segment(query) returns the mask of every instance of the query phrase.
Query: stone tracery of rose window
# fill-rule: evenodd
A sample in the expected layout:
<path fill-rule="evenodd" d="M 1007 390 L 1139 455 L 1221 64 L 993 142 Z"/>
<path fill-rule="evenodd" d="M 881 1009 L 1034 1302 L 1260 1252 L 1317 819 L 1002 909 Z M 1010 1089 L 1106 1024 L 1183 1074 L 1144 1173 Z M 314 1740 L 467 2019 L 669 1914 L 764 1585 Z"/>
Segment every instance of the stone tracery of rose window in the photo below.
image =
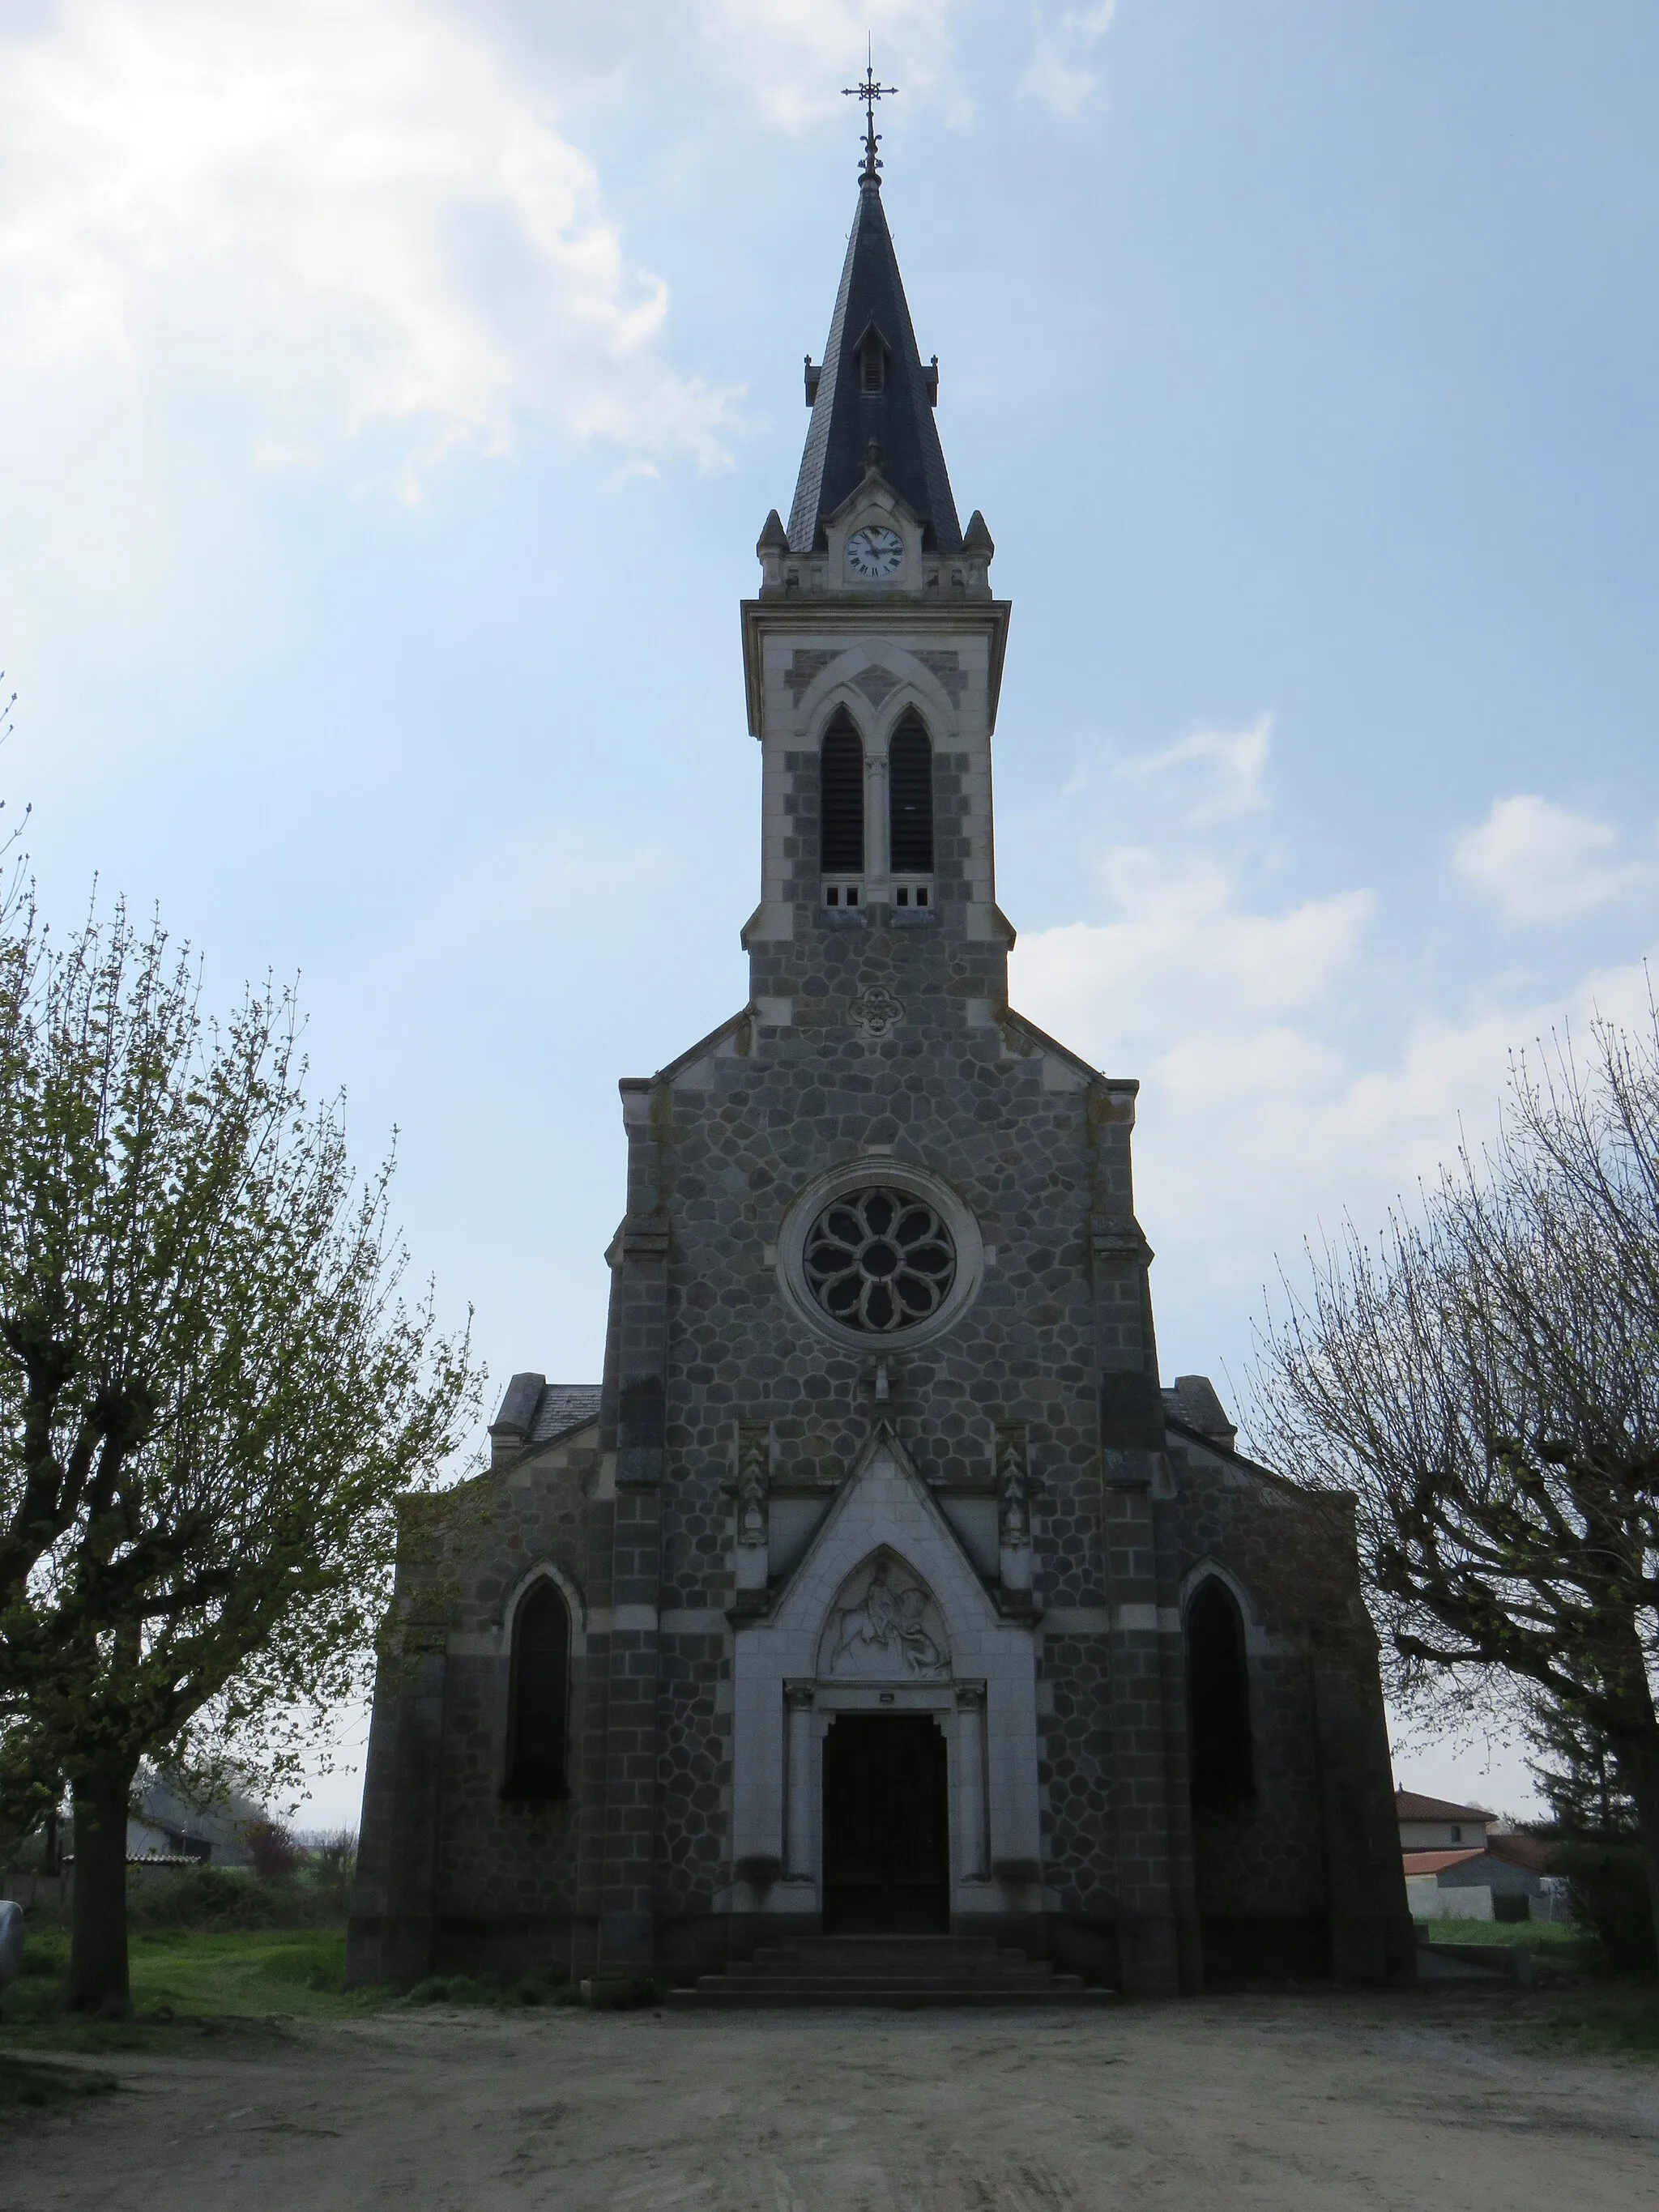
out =
<path fill-rule="evenodd" d="M 801 1260 L 806 1283 L 821 1310 L 842 1326 L 874 1334 L 894 1332 L 929 1319 L 939 1309 L 957 1278 L 957 1254 L 952 1237 L 939 1212 L 928 1201 L 901 1188 L 884 1186 L 845 1193 L 823 1207 L 808 1231 Z"/>

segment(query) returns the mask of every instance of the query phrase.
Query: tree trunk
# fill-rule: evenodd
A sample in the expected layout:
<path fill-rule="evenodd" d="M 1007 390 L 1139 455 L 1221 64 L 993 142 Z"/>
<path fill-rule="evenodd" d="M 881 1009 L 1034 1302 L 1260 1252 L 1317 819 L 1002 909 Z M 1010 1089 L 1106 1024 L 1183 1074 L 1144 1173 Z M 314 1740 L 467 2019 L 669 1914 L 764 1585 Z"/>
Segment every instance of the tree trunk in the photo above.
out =
<path fill-rule="evenodd" d="M 1650 1731 L 1651 1740 L 1638 1748 L 1626 1749 L 1618 1761 L 1635 1802 L 1644 1860 L 1650 1909 L 1656 1933 L 1656 1943 L 1659 1946 L 1659 1732 Z"/>
<path fill-rule="evenodd" d="M 94 1768 L 72 1778 L 75 1841 L 71 1922 L 71 1952 L 66 2002 L 71 2010 L 123 2017 L 130 2009 L 125 1870 L 128 1808 L 137 1762 L 129 1759 Z"/>

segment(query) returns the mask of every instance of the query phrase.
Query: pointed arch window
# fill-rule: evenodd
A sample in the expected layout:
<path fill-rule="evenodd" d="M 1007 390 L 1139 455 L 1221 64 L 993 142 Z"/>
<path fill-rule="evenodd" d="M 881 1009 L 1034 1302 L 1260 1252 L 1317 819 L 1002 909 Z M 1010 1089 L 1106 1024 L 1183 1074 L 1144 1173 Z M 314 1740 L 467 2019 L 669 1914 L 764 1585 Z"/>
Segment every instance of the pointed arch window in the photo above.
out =
<path fill-rule="evenodd" d="M 1255 1795 L 1248 1673 L 1243 1617 L 1234 1595 L 1218 1577 L 1211 1576 L 1200 1583 L 1187 1608 L 1186 1644 L 1190 1787 L 1194 1808 L 1212 1809 L 1247 1803 Z"/>
<path fill-rule="evenodd" d="M 889 778 L 891 872 L 896 875 L 932 874 L 934 864 L 933 762 L 931 742 L 919 715 L 907 714 L 893 734 L 889 749 Z"/>
<path fill-rule="evenodd" d="M 820 813 L 821 870 L 826 875 L 861 876 L 865 866 L 864 748 L 858 730 L 844 709 L 835 716 L 823 739 L 820 764 Z"/>
<path fill-rule="evenodd" d="M 559 1799 L 568 1796 L 568 1755 L 570 1614 L 561 1590 L 549 1579 L 534 1583 L 517 1609 L 513 1643 L 507 1794 L 523 1798 Z"/>

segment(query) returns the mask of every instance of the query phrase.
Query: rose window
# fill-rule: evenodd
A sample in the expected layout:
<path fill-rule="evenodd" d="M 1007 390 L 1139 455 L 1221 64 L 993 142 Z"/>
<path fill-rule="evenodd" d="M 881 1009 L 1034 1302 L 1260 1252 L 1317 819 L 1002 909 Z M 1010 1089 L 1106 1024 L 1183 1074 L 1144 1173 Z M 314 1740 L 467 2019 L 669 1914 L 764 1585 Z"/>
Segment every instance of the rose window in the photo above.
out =
<path fill-rule="evenodd" d="M 870 1333 L 890 1333 L 929 1319 L 943 1304 L 956 1278 L 957 1255 L 952 1237 L 933 1205 L 902 1188 L 885 1187 L 848 1192 L 823 1207 L 807 1233 L 801 1263 L 811 1296 L 827 1315 L 847 1328 Z"/>

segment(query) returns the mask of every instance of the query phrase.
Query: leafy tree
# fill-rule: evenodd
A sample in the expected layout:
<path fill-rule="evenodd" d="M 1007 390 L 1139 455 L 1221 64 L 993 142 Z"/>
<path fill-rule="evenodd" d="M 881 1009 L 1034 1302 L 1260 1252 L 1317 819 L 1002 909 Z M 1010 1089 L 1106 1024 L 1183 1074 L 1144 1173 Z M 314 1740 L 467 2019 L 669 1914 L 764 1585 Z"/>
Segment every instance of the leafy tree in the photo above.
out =
<path fill-rule="evenodd" d="M 1608 1743 L 1583 1717 L 1533 1699 L 1526 1731 L 1536 1756 L 1527 1764 L 1550 1809 L 1551 1872 L 1565 1881 L 1574 1920 L 1596 1935 L 1607 1961 L 1616 1967 L 1652 1972 L 1656 1963 L 1656 1924 L 1650 1901 L 1637 1810 Z"/>
<path fill-rule="evenodd" d="M 1276 1458 L 1314 1486 L 1354 1493 L 1364 1563 L 1406 1692 L 1450 1680 L 1461 1691 L 1486 1684 L 1580 1740 L 1605 1744 L 1637 1815 L 1652 1916 L 1659 1921 L 1659 1729 L 1653 1691 L 1659 1594 L 1659 1020 L 1637 1037 L 1598 1022 L 1588 1068 L 1561 1048 L 1540 1080 L 1516 1064 L 1496 1148 L 1444 1171 L 1414 1219 L 1395 1217 L 1373 1248 L 1354 1232 L 1312 1262 L 1312 1284 L 1259 1345 L 1255 1426 Z"/>
<path fill-rule="evenodd" d="M 121 2009 L 127 2002 L 125 1843 L 130 1794 L 141 1759 L 210 1765 L 232 1747 L 272 1779 L 295 1771 L 321 1714 L 357 1689 L 388 1591 L 399 1498 L 439 1475 L 477 1396 L 466 1341 L 438 1332 L 430 1291 L 411 1306 L 400 1294 L 408 1259 L 387 1229 L 388 1163 L 362 1183 L 348 1167 L 341 1104 L 307 1108 L 290 993 L 250 993 L 222 1028 L 201 1012 L 198 975 L 156 927 L 141 936 L 122 909 L 55 948 L 27 908 L 0 942 L 0 1796 L 45 1802 L 66 1778 L 73 1799 L 76 1864 L 69 2000 L 77 2008 Z"/>
<path fill-rule="evenodd" d="M 1633 1838 L 1639 1832 L 1636 1806 L 1620 1774 L 1617 1761 L 1607 1741 L 1576 1714 L 1553 1705 L 1534 1703 L 1528 1718 L 1527 1735 L 1537 1756 L 1528 1760 L 1528 1770 L 1550 1809 L 1553 1826 L 1565 1835 L 1586 1838 Z"/>

